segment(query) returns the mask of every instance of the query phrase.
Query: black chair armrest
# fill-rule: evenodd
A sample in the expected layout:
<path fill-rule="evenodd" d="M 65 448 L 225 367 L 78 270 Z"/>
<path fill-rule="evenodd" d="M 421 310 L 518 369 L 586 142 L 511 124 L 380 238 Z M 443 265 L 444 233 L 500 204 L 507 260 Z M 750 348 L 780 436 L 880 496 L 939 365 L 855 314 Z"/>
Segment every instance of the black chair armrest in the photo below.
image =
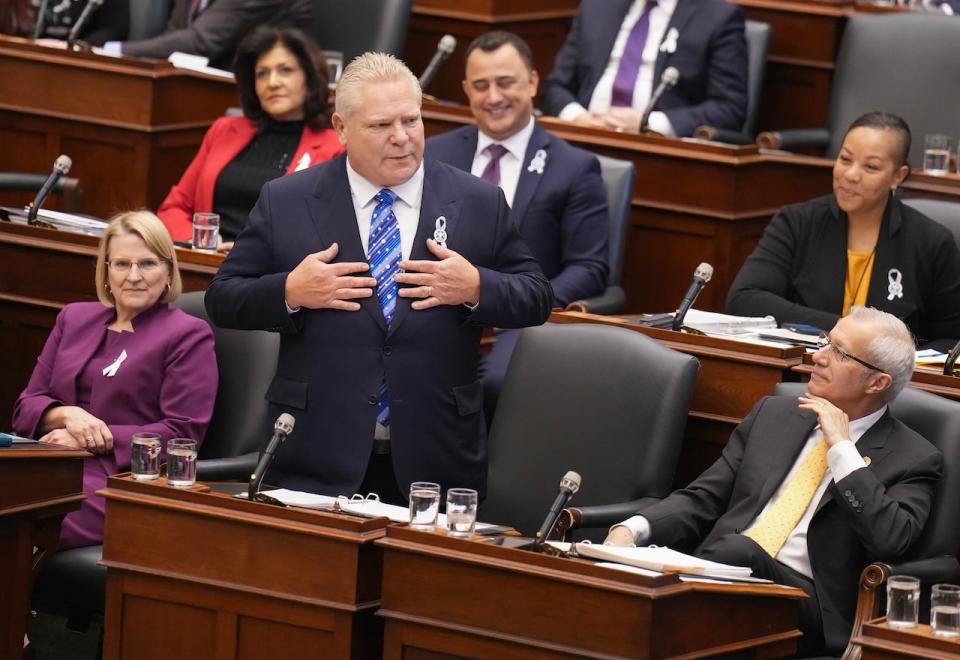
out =
<path fill-rule="evenodd" d="M 197 461 L 197 479 L 204 481 L 244 481 L 249 480 L 250 474 L 255 470 L 258 459 L 258 452 L 253 452 L 231 457 L 221 458 L 201 459 Z"/>
<path fill-rule="evenodd" d="M 769 149 L 778 149 L 788 151 L 793 151 L 801 149 L 817 149 L 821 151 L 825 150 L 830 141 L 830 132 L 826 129 L 791 129 L 779 131 L 761 132 L 757 137 L 756 143 L 759 147 Z"/>
<path fill-rule="evenodd" d="M 569 520 L 569 529 L 605 528 L 621 522 L 634 515 L 642 508 L 658 502 L 659 498 L 647 497 L 631 501 L 612 504 L 578 507 L 571 507 L 564 510 L 561 515 L 561 524 Z"/>
<path fill-rule="evenodd" d="M 625 293 L 621 286 L 608 286 L 604 292 L 598 296 L 588 298 L 571 302 L 565 307 L 566 311 L 570 311 L 583 312 L 597 314 L 615 314 L 621 312 L 625 305 Z"/>
<path fill-rule="evenodd" d="M 734 145 L 750 145 L 755 143 L 754 137 L 742 132 L 716 128 L 711 126 L 699 126 L 693 133 L 694 138 Z"/>
<path fill-rule="evenodd" d="M 889 569 L 891 575 L 907 575 L 918 578 L 923 584 L 930 584 L 944 582 L 957 583 L 960 579 L 960 563 L 955 556 L 940 556 L 926 559 L 911 560 L 895 564 L 885 564 Z"/>

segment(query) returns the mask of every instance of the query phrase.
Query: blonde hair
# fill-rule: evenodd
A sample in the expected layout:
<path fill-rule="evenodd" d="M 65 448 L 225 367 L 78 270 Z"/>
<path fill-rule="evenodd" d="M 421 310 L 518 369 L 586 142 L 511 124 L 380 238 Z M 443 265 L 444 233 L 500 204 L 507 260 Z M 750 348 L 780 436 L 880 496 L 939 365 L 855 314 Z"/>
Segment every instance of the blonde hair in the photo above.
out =
<path fill-rule="evenodd" d="M 336 113 L 344 117 L 350 116 L 360 104 L 360 89 L 365 82 L 409 82 L 418 102 L 419 107 L 422 103 L 422 91 L 418 80 L 403 61 L 390 54 L 375 52 L 366 52 L 353 59 L 343 72 L 337 86 L 335 104 Z"/>
<path fill-rule="evenodd" d="M 182 282 L 179 270 L 175 247 L 166 228 L 157 216 L 147 210 L 140 210 L 120 213 L 111 218 L 99 245 L 96 267 L 95 280 L 98 299 L 108 307 L 115 307 L 115 299 L 108 287 L 107 265 L 110 241 L 113 237 L 126 234 L 133 234 L 142 239 L 148 248 L 163 262 L 167 264 L 170 277 L 169 285 L 161 296 L 160 301 L 166 303 L 174 301 L 182 291 Z"/>

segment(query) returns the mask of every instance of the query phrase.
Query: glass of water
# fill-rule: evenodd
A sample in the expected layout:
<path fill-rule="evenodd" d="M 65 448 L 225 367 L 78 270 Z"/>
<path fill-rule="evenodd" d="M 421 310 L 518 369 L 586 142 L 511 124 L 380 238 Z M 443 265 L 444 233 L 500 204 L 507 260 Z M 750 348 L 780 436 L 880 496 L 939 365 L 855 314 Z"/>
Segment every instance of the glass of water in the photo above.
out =
<path fill-rule="evenodd" d="M 890 576 L 887 581 L 887 622 L 890 627 L 897 628 L 913 628 L 918 626 L 918 609 L 920 597 L 920 583 L 917 578 L 908 576 Z"/>
<path fill-rule="evenodd" d="M 928 174 L 942 176 L 948 174 L 950 155 L 950 137 L 943 134 L 931 134 L 925 136 L 924 167 L 924 172 Z"/>
<path fill-rule="evenodd" d="M 450 488 L 447 493 L 445 517 L 448 535 L 463 538 L 470 537 L 473 533 L 476 521 L 478 501 L 478 495 L 476 490 L 465 488 Z"/>
<path fill-rule="evenodd" d="M 161 451 L 161 442 L 160 435 L 156 433 L 143 432 L 132 435 L 131 460 L 131 469 L 132 477 L 137 480 L 153 480 L 159 478 L 159 459 Z"/>
<path fill-rule="evenodd" d="M 196 478 L 197 442 L 191 439 L 183 438 L 174 438 L 167 443 L 167 480 L 169 485 L 176 487 L 188 487 L 194 485 Z"/>
<path fill-rule="evenodd" d="M 949 584 L 937 584 L 932 587 L 931 600 L 931 608 L 930 623 L 934 634 L 941 637 L 954 638 L 960 637 L 960 586 Z"/>
<path fill-rule="evenodd" d="M 410 486 L 409 502 L 410 528 L 424 531 L 432 531 L 435 527 L 439 511 L 440 491 L 440 484 L 429 482 L 413 482 Z"/>
<path fill-rule="evenodd" d="M 193 213 L 193 248 L 197 250 L 216 251 L 218 244 L 219 237 L 220 215 L 216 213 Z"/>

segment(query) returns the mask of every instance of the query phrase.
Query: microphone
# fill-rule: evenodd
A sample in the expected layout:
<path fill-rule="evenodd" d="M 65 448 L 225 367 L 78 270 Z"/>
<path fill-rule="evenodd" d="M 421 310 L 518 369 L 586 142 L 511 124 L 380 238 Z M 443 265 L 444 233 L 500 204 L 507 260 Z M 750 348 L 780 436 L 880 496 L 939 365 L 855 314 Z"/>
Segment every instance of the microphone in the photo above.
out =
<path fill-rule="evenodd" d="M 67 38 L 68 50 L 72 50 L 74 47 L 81 31 L 89 20 L 94 11 L 102 5 L 105 0 L 88 0 L 87 4 L 84 8 L 76 22 L 70 31 Z"/>
<path fill-rule="evenodd" d="M 66 155 L 60 155 L 56 160 L 50 173 L 39 190 L 33 202 L 27 209 L 28 213 L 27 218 L 29 224 L 36 224 L 37 213 L 45 200 L 59 180 L 69 172 L 72 165 L 72 160 Z"/>
<path fill-rule="evenodd" d="M 675 332 L 680 330 L 685 316 L 706 284 L 712 278 L 713 272 L 713 267 L 709 264 L 703 261 L 696 269 L 694 273 L 693 280 L 684 297 L 673 319 L 672 328 Z"/>
<path fill-rule="evenodd" d="M 287 413 L 283 413 L 277 419 L 274 425 L 274 430 L 265 450 L 261 456 L 255 470 L 251 475 L 248 490 L 248 498 L 253 501 L 254 495 L 258 492 L 265 473 L 273 459 L 274 454 L 287 437 L 293 432 L 295 421 L 294 417 Z"/>
<path fill-rule="evenodd" d="M 457 40 L 453 35 L 445 34 L 438 42 L 437 50 L 419 78 L 420 85 L 423 92 L 428 87 L 438 72 L 441 66 L 456 48 Z"/>
<path fill-rule="evenodd" d="M 675 86 L 679 79 L 680 75 L 676 67 L 670 66 L 665 69 L 661 76 L 659 84 L 653 93 L 643 112 L 638 132 L 642 133 L 648 130 L 648 125 L 649 117 L 653 110 L 656 104 L 667 90 Z"/>
<path fill-rule="evenodd" d="M 581 477 L 576 471 L 568 471 L 560 481 L 558 493 L 540 529 L 537 533 L 533 541 L 533 547 L 538 549 L 549 536 L 555 526 L 560 514 L 575 493 L 579 490 L 581 482 Z"/>

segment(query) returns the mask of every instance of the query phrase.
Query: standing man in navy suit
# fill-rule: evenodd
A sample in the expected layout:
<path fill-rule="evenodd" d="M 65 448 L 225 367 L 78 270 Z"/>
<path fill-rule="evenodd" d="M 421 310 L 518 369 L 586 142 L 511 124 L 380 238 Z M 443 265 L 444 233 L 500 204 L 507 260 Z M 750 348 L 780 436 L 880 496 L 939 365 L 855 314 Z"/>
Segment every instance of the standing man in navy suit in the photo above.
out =
<path fill-rule="evenodd" d="M 266 482 L 325 494 L 378 493 L 384 501 L 403 504 L 410 483 L 418 479 L 485 490 L 486 445 L 481 386 L 476 376 L 482 326 L 519 327 L 542 324 L 550 313 L 551 287 L 509 219 L 509 211 L 501 191 L 447 165 L 422 160 L 424 140 L 419 83 L 406 66 L 390 55 L 367 53 L 352 61 L 339 82 L 333 125 L 346 149 L 346 155 L 265 185 L 247 226 L 208 289 L 206 303 L 211 318 L 217 325 L 246 329 L 267 329 L 282 332 L 277 374 L 267 393 L 272 415 L 289 411 L 298 422 L 266 476 Z"/>
<path fill-rule="evenodd" d="M 463 87 L 477 124 L 432 137 L 427 143 L 427 157 L 443 161 L 500 186 L 511 208 L 510 215 L 551 283 L 554 294 L 553 304 L 561 308 L 573 301 L 602 293 L 607 283 L 609 218 L 605 191 L 596 157 L 549 134 L 533 119 L 533 103 L 539 80 L 528 44 L 515 34 L 496 30 L 476 38 L 466 49 L 466 69 Z M 497 395 L 518 334 L 517 330 L 498 333 L 494 349 L 482 359 L 483 375 L 489 413 Z"/>
<path fill-rule="evenodd" d="M 649 129 L 670 137 L 689 137 L 699 125 L 740 131 L 746 118 L 747 96 L 747 51 L 742 10 L 724 0 L 583 0 L 565 43 L 555 58 L 554 69 L 544 82 L 541 104 L 545 113 L 583 125 L 604 126 L 617 130 L 638 131 L 642 114 L 667 67 L 676 67 L 680 81 L 662 95 L 649 118 Z"/>

